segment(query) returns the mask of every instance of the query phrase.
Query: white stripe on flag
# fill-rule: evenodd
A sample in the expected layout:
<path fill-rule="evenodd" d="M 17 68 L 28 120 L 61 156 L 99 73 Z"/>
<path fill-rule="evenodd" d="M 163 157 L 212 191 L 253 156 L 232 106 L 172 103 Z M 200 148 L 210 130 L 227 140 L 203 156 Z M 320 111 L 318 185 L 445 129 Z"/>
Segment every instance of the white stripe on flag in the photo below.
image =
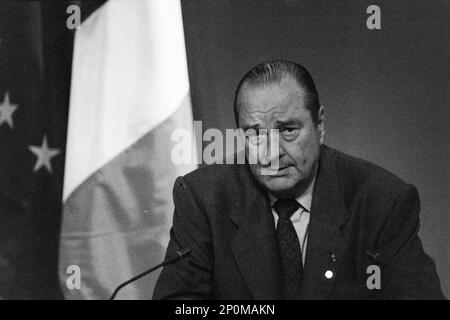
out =
<path fill-rule="evenodd" d="M 159 124 L 176 110 L 189 90 L 185 48 L 180 4 L 178 0 L 109 0 L 86 20 L 76 34 L 74 47 L 66 161 L 63 200 L 67 198 L 81 182 L 133 143 L 141 136 Z"/>

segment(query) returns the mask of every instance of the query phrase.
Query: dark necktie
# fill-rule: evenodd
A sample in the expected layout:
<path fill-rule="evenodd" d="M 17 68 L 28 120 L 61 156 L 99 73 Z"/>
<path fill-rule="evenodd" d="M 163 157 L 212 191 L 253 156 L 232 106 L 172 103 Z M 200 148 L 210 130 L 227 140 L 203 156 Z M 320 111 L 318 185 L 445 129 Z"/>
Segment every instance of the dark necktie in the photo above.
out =
<path fill-rule="evenodd" d="M 299 209 L 300 205 L 296 200 L 291 199 L 289 200 L 279 200 L 274 204 L 274 208 L 278 215 L 277 231 L 277 235 L 280 253 L 283 274 L 285 299 L 290 300 L 300 299 L 300 289 L 303 271 L 302 256 L 299 239 L 296 232 L 290 217 Z"/>

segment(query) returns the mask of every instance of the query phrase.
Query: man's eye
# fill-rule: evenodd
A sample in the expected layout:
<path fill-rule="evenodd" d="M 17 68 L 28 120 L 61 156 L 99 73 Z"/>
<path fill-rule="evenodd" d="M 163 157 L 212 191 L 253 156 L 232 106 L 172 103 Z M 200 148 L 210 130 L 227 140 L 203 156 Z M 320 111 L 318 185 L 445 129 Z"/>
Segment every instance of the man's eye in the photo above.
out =
<path fill-rule="evenodd" d="M 279 131 L 282 133 L 290 133 L 294 132 L 297 128 L 283 128 Z"/>

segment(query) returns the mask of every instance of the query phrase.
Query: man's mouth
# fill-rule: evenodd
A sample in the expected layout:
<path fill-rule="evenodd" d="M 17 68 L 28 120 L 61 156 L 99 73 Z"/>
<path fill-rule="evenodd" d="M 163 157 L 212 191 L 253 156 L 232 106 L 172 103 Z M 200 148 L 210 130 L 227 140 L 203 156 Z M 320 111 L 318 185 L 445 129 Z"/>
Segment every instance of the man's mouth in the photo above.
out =
<path fill-rule="evenodd" d="M 262 175 L 277 176 L 282 176 L 286 174 L 288 169 L 291 165 L 286 165 L 281 167 L 275 168 L 270 167 L 266 168 L 261 168 L 261 173 Z"/>

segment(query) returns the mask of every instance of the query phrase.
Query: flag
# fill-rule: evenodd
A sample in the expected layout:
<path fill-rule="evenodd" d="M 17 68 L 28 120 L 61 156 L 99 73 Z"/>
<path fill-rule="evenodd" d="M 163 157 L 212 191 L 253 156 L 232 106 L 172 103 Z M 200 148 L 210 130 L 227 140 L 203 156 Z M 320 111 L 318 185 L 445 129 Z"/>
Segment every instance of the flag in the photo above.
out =
<path fill-rule="evenodd" d="M 109 0 L 90 15 L 75 33 L 66 156 L 64 179 L 62 228 L 60 241 L 59 272 L 60 283 L 66 299 L 107 299 L 119 284 L 163 261 L 168 242 L 173 210 L 172 189 L 176 177 L 195 169 L 193 164 L 176 165 L 170 156 L 177 142 L 171 140 L 173 131 L 182 128 L 192 132 L 192 116 L 180 0 Z M 150 299 L 158 273 L 154 273 L 122 289 L 116 299 Z M 79 286 L 76 285 L 76 275 L 80 278 Z"/>
<path fill-rule="evenodd" d="M 66 28 L 66 3 L 25 2 L 21 1 L 1 1 L 0 6 L 0 299 L 57 299 L 62 297 L 59 288 L 57 258 L 59 237 L 68 105 L 69 101 L 70 78 L 73 32 Z"/>

